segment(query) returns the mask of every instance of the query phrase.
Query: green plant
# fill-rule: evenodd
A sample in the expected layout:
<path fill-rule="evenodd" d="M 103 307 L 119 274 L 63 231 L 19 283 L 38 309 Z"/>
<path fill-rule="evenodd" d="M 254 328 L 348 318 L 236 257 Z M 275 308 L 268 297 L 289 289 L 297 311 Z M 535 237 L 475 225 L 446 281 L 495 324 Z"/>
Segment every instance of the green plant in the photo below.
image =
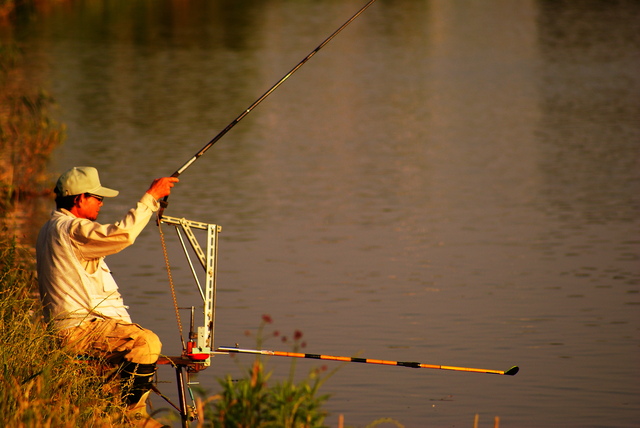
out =
<path fill-rule="evenodd" d="M 302 428 L 323 427 L 327 414 L 321 407 L 328 399 L 330 395 L 320 395 L 319 389 L 332 373 L 322 376 L 327 366 L 312 369 L 305 378 L 296 383 L 294 379 L 295 371 L 295 359 L 292 363 L 289 377 L 285 380 L 268 385 L 272 372 L 266 372 L 262 357 L 257 357 L 250 368 L 245 369 L 245 377 L 235 381 L 229 374 L 219 381 L 223 391 L 200 402 L 200 406 L 204 411 L 205 421 L 211 427 L 280 428 Z M 264 327 L 272 322 L 271 317 L 264 315 L 256 336 L 257 346 L 261 347 L 264 341 L 263 332 Z M 293 336 L 294 340 L 293 344 L 294 352 L 306 345 L 301 341 L 302 333 L 297 330 Z M 274 331 L 270 337 L 278 337 L 280 332 Z M 282 335 L 281 340 L 286 343 L 287 338 Z M 200 395 L 206 395 L 200 390 Z"/>

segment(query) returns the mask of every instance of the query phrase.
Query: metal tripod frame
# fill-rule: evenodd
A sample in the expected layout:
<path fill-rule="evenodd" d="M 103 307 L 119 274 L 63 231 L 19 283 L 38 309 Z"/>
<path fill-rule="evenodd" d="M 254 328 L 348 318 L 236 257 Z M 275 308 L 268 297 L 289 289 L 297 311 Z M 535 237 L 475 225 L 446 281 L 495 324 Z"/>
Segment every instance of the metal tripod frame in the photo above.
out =
<path fill-rule="evenodd" d="M 177 234 L 203 301 L 203 326 L 194 327 L 194 308 L 191 307 L 191 319 L 189 335 L 189 339 L 186 344 L 182 338 L 183 348 L 182 355 L 173 357 L 169 356 L 159 357 L 158 364 L 170 365 L 175 368 L 178 391 L 179 407 L 170 402 L 165 396 L 161 396 L 175 407 L 180 413 L 183 427 L 188 428 L 191 421 L 195 419 L 195 408 L 187 405 L 186 391 L 189 385 L 185 381 L 185 374 L 196 373 L 210 366 L 214 345 L 217 264 L 218 248 L 218 235 L 222 227 L 215 224 L 209 224 L 175 217 L 163 216 L 159 222 L 175 226 Z M 190 257 L 189 252 L 181 231 L 186 235 L 189 243 L 205 272 L 205 285 L 203 289 Z M 207 234 L 206 243 L 206 253 L 201 247 L 192 229 L 206 230 Z"/>

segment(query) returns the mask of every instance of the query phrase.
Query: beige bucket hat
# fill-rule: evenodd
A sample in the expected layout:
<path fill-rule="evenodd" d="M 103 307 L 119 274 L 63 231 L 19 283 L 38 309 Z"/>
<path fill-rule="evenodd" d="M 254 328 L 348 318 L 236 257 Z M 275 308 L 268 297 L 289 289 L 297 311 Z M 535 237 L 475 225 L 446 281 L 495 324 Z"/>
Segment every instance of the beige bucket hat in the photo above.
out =
<path fill-rule="evenodd" d="M 58 180 L 56 185 L 55 192 L 60 195 L 64 196 L 77 195 L 85 193 L 89 193 L 100 196 L 107 197 L 114 197 L 118 195 L 119 191 L 101 186 L 97 169 L 93 167 L 81 166 L 83 167 L 73 167 L 61 175 Z"/>

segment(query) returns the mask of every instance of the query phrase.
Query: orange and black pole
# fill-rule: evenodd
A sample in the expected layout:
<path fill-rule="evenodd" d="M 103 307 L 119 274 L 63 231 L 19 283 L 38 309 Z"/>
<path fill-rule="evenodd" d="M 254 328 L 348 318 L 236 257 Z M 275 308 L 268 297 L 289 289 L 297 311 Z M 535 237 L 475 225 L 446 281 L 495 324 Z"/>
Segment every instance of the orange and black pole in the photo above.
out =
<path fill-rule="evenodd" d="M 238 353 L 277 356 L 297 358 L 304 358 L 348 362 L 352 362 L 372 364 L 376 364 L 414 368 L 422 368 L 444 370 L 481 373 L 514 376 L 519 370 L 519 366 L 514 366 L 505 371 L 451 366 L 426 364 L 415 362 L 406 362 L 363 358 L 301 353 L 264 350 L 243 349 L 234 347 L 220 347 L 215 351 L 218 353 Z"/>

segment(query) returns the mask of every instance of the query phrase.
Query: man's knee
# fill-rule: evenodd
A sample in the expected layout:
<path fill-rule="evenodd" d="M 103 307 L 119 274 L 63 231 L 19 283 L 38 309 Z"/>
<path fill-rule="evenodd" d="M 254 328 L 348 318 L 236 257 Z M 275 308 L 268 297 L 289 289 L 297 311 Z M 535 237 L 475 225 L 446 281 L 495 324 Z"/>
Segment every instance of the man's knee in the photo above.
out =
<path fill-rule="evenodd" d="M 141 329 L 135 340 L 134 345 L 126 359 L 132 362 L 143 364 L 152 364 L 156 362 L 161 352 L 162 344 L 158 336 L 150 330 L 145 329 Z"/>
<path fill-rule="evenodd" d="M 158 336 L 150 330 L 146 330 L 147 334 L 145 339 L 148 345 L 149 349 L 149 353 L 154 355 L 159 356 L 162 348 L 162 344 Z"/>

